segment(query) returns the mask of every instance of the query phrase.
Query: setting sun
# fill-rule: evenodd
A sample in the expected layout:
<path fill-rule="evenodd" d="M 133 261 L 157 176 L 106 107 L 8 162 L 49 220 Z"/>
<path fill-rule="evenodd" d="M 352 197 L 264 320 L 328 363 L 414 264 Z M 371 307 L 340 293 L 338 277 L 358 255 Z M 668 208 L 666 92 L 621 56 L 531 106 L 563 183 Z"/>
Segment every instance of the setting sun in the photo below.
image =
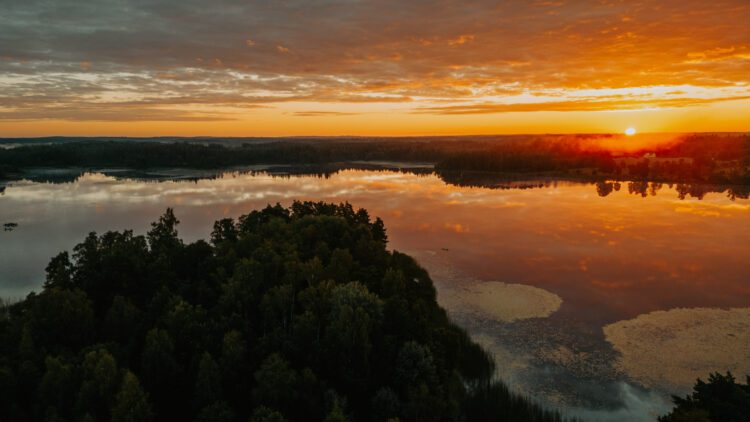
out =
<path fill-rule="evenodd" d="M 624 133 L 628 136 L 632 136 L 636 134 L 637 132 L 635 128 L 631 127 L 630 127 L 626 129 Z"/>

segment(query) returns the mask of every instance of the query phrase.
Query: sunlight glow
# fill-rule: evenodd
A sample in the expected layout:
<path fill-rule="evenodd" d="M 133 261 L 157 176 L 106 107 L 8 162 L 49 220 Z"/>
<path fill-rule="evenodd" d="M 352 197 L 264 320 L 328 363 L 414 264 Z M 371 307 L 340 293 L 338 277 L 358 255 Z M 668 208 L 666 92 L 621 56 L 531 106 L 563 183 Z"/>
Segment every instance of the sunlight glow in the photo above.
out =
<path fill-rule="evenodd" d="M 635 128 L 631 127 L 630 127 L 626 129 L 624 133 L 628 136 L 632 136 L 636 134 L 637 132 Z"/>
<path fill-rule="evenodd" d="M 0 52 L 0 137 L 68 136 L 390 136 L 577 133 L 625 134 L 624 129 L 637 124 L 637 134 L 660 132 L 750 132 L 750 82 L 747 69 L 750 64 L 749 0 L 724 0 L 713 5 L 675 0 L 645 0 L 638 2 L 593 1 L 589 10 L 573 1 L 512 2 L 505 8 L 483 0 L 466 7 L 460 2 L 418 2 L 408 9 L 380 10 L 379 1 L 346 1 L 332 10 L 308 5 L 326 1 L 294 2 L 277 10 L 260 10 L 221 0 L 233 13 L 215 15 L 202 37 L 192 37 L 195 21 L 208 18 L 199 14 L 187 19 L 166 7 L 162 16 L 140 1 L 122 0 L 124 9 L 98 7 L 83 19 L 90 34 L 115 28 L 125 37 L 133 37 L 148 49 L 124 48 L 118 36 L 99 40 L 94 44 L 81 45 L 65 26 L 49 26 L 43 2 L 21 2 L 1 17 L 15 25 L 2 27 L 5 38 L 15 40 L 11 50 Z M 158 27 L 168 22 L 168 35 L 141 32 L 141 26 Z M 362 26 L 353 32 L 350 19 L 362 19 Z M 251 31 L 233 22 L 253 22 Z M 316 30 L 319 23 L 326 22 L 326 31 Z"/>

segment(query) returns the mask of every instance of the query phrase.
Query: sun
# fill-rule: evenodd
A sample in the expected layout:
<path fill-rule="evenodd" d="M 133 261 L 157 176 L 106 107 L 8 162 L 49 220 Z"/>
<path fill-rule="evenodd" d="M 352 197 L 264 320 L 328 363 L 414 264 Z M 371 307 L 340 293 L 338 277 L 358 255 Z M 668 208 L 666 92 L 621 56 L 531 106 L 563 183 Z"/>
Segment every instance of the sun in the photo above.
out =
<path fill-rule="evenodd" d="M 632 136 L 636 134 L 637 132 L 635 128 L 631 127 L 629 127 L 623 132 L 628 136 Z"/>

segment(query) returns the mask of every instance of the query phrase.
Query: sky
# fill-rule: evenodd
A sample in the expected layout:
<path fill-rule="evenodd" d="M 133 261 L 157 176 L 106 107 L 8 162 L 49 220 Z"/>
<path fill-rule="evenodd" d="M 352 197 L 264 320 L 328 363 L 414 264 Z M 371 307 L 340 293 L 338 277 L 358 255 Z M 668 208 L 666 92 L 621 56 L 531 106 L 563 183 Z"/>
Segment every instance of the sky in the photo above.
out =
<path fill-rule="evenodd" d="M 442 135 L 453 134 L 562 133 L 622 132 L 630 126 L 642 132 L 750 131 L 750 1 L 746 0 L 525 0 L 496 1 L 480 0 L 211 0 L 0 0 L 0 136 L 90 135 L 129 136 Z"/>

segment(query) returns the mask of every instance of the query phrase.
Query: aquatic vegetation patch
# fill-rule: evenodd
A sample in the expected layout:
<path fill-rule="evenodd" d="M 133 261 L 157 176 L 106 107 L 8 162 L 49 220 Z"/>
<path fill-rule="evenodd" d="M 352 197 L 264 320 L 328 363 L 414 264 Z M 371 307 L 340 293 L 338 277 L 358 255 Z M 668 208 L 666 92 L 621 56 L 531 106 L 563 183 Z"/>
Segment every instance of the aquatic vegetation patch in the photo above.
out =
<path fill-rule="evenodd" d="M 692 386 L 697 378 L 714 371 L 731 371 L 740 377 L 750 374 L 750 320 L 750 308 L 717 309 L 713 308 L 679 308 L 666 311 L 657 311 L 641 315 L 633 319 L 616 322 L 603 328 L 606 338 L 621 355 L 616 365 L 630 377 L 648 387 L 660 388 L 673 392 L 685 392 Z"/>
<path fill-rule="evenodd" d="M 511 322 L 524 319 L 547 317 L 559 309 L 563 300 L 555 294 L 543 289 L 528 285 L 490 281 L 463 286 L 453 289 L 441 291 L 441 303 L 450 310 L 475 314 L 484 319 L 506 322 Z"/>

